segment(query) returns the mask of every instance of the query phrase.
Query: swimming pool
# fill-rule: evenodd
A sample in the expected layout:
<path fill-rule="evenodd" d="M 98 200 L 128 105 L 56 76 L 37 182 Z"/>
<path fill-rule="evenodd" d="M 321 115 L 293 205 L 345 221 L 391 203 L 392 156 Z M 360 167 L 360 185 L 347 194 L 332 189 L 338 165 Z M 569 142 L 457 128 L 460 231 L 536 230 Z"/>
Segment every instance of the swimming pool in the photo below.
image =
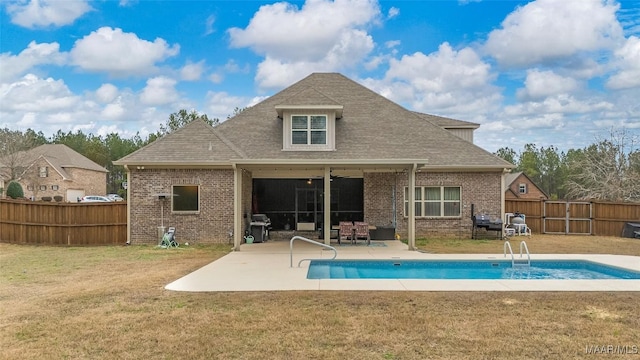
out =
<path fill-rule="evenodd" d="M 640 272 L 633 271 L 584 260 L 531 260 L 531 266 L 519 266 L 513 267 L 511 260 L 398 260 L 311 260 L 306 279 L 566 279 L 640 279 Z"/>

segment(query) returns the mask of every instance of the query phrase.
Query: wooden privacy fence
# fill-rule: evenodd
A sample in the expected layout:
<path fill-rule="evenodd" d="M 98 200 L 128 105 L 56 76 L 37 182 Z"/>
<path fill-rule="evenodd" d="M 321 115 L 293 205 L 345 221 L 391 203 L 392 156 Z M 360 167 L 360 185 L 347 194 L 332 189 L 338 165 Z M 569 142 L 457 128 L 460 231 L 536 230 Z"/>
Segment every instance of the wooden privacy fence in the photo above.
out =
<path fill-rule="evenodd" d="M 621 236 L 624 226 L 628 222 L 640 222 L 640 203 L 620 203 L 596 201 L 554 201 L 536 200 L 510 199 L 505 201 L 505 212 L 519 212 L 526 215 L 526 222 L 533 232 L 552 234 L 576 234 L 610 236 Z"/>
<path fill-rule="evenodd" d="M 74 246 L 83 245 L 102 245 L 125 244 L 127 237 L 127 206 L 125 202 L 103 203 L 57 203 L 10 200 L 1 199 L 0 204 L 0 242 L 25 244 L 62 245 Z"/>

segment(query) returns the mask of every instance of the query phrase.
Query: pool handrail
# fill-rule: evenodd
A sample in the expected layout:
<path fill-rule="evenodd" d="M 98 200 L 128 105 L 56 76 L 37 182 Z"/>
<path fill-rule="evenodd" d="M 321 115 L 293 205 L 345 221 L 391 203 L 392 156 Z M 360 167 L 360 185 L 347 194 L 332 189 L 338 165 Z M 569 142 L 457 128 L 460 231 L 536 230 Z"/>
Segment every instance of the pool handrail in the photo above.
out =
<path fill-rule="evenodd" d="M 513 265 L 515 261 L 513 252 L 509 240 L 505 241 L 503 248 L 503 254 L 506 259 L 506 251 L 508 247 L 512 260 L 512 265 Z"/>
<path fill-rule="evenodd" d="M 319 242 L 300 236 L 296 235 L 291 238 L 290 243 L 290 266 L 292 269 L 293 265 L 293 244 L 295 240 L 300 240 L 313 244 L 329 249 L 334 251 L 334 256 L 330 259 L 332 260 L 336 258 L 337 256 L 337 252 L 336 248 L 326 244 Z M 300 264 L 304 261 L 310 260 L 308 261 L 314 260 L 309 258 L 305 258 L 300 260 L 297 267 L 300 267 Z"/>
<path fill-rule="evenodd" d="M 527 246 L 525 242 L 521 240 L 520 247 L 520 259 L 516 260 L 509 241 L 507 240 L 504 244 L 503 249 L 504 257 L 506 257 L 506 251 L 508 247 L 511 256 L 512 262 L 512 267 L 519 266 L 530 266 L 531 261 L 529 251 Z M 526 251 L 527 259 L 523 259 L 523 247 Z"/>
<path fill-rule="evenodd" d="M 523 255 L 523 247 L 526 252 L 528 261 L 528 265 L 530 265 L 531 260 L 529 250 L 527 245 L 525 241 L 521 241 L 520 244 L 520 256 L 522 259 Z"/>

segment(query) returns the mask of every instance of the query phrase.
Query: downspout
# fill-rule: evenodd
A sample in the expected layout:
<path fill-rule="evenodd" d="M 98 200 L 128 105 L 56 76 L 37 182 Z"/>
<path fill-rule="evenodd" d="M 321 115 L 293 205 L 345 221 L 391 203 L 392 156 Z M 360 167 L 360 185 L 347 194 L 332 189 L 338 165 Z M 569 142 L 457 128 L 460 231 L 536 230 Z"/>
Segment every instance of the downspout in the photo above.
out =
<path fill-rule="evenodd" d="M 243 226 L 242 215 L 243 214 L 242 207 L 242 170 L 234 163 L 232 166 L 234 170 L 234 214 L 234 228 L 233 232 L 234 244 L 233 251 L 240 251 L 240 247 L 242 239 L 243 233 L 242 224 Z"/>
<path fill-rule="evenodd" d="M 415 217 L 415 193 L 416 177 L 417 163 L 414 163 L 409 173 L 409 191 L 408 228 L 408 250 L 416 250 L 415 243 L 415 234 L 416 230 Z"/>
<path fill-rule="evenodd" d="M 123 165 L 126 171 L 127 177 L 126 176 L 127 182 L 127 188 L 126 190 L 127 194 L 126 199 L 127 197 L 127 232 L 126 230 L 127 236 L 126 245 L 131 245 L 131 199 L 131 186 L 132 186 L 130 169 L 129 169 L 128 165 Z"/>

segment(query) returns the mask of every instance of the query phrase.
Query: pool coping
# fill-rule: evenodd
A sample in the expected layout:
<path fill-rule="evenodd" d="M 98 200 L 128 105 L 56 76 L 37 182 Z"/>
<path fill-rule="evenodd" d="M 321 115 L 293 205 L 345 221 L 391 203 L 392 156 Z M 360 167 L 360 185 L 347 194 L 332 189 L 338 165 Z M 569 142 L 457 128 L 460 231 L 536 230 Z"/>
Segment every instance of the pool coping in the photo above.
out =
<path fill-rule="evenodd" d="M 340 291 L 351 290 L 370 291 L 598 291 L 633 292 L 640 291 L 640 280 L 627 279 L 577 280 L 479 280 L 365 279 L 306 279 L 309 261 L 303 261 L 297 266 L 301 259 L 325 259 L 332 258 L 334 253 L 306 243 L 294 243 L 293 257 L 290 255 L 289 242 L 268 242 L 260 244 L 242 244 L 240 251 L 232 252 L 168 284 L 164 289 L 176 291 L 199 292 L 274 291 L 296 291 L 317 290 Z M 399 241 L 380 241 L 377 246 L 337 246 L 337 259 L 422 259 L 445 260 L 505 260 L 504 254 L 435 254 L 416 251 L 409 251 L 406 245 Z M 531 260 L 586 260 L 640 272 L 640 256 L 585 254 L 531 254 Z"/>

